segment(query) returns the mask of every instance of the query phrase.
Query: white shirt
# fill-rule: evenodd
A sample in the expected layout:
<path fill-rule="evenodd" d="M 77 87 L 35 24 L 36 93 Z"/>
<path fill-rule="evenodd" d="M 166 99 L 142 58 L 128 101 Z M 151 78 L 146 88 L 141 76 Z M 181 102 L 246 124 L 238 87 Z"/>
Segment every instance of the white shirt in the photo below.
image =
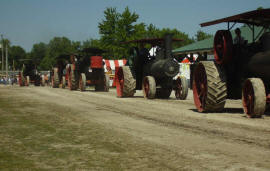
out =
<path fill-rule="evenodd" d="M 156 56 L 156 54 L 157 46 L 153 47 L 149 50 L 149 55 L 152 56 Z"/>

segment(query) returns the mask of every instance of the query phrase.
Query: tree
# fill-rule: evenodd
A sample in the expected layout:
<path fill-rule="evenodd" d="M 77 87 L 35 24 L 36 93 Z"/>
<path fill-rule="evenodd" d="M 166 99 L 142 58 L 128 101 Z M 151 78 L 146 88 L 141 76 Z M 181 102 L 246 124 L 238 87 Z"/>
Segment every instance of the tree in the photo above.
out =
<path fill-rule="evenodd" d="M 105 48 L 110 51 L 109 52 L 109 53 L 114 54 L 116 53 L 117 41 L 117 23 L 119 20 L 120 15 L 116 10 L 116 8 L 107 8 L 104 12 L 105 20 L 102 20 L 102 22 L 100 22 L 98 26 L 99 28 L 99 32 L 101 36 L 101 38 L 100 40 Z"/>
<path fill-rule="evenodd" d="M 72 47 L 72 51 L 77 52 L 81 50 L 81 42 L 79 41 L 72 41 L 71 45 Z"/>
<path fill-rule="evenodd" d="M 146 24 L 142 23 L 138 23 L 140 24 L 135 24 L 134 27 L 135 31 L 133 36 L 135 36 L 131 39 L 141 39 L 147 37 L 147 35 Z"/>
<path fill-rule="evenodd" d="M 41 43 L 35 44 L 34 44 L 32 49 L 29 55 L 30 58 L 38 63 L 40 63 L 46 55 L 48 47 L 47 44 L 46 44 L 42 42 Z"/>
<path fill-rule="evenodd" d="M 176 29 L 164 28 L 160 31 L 159 36 L 160 37 L 164 37 L 166 33 L 167 34 L 173 34 L 173 37 L 179 39 L 183 40 L 182 41 L 173 43 L 173 48 L 177 48 L 193 43 L 194 41 L 193 39 L 189 38 L 189 35 Z"/>
<path fill-rule="evenodd" d="M 82 47 L 82 49 L 92 47 L 101 48 L 102 50 L 102 47 L 100 41 L 101 40 L 95 39 L 89 39 L 85 41 L 83 41 L 81 49 Z"/>
<path fill-rule="evenodd" d="M 135 23 L 139 17 L 139 15 L 135 13 L 131 13 L 128 7 L 126 7 L 122 14 L 120 14 L 119 20 L 117 22 L 117 35 L 118 41 L 125 41 L 132 38 L 134 35 L 136 31 L 135 30 Z"/>
<path fill-rule="evenodd" d="M 99 26 L 99 33 L 101 34 L 101 38 L 100 41 L 104 49 L 105 49 L 109 52 L 105 54 L 105 56 L 115 58 L 113 59 L 119 58 L 126 57 L 128 51 L 129 45 L 121 43 L 130 40 L 140 36 L 138 33 L 143 33 L 144 31 L 144 27 L 145 27 L 143 23 L 135 24 L 137 21 L 139 17 L 139 15 L 134 12 L 132 14 L 127 6 L 124 11 L 121 13 L 117 12 L 116 8 L 107 8 L 104 12 L 105 19 L 100 22 L 98 28 Z"/>
<path fill-rule="evenodd" d="M 173 38 L 181 39 L 183 41 L 173 43 L 173 48 L 178 48 L 180 47 L 194 42 L 194 40 L 193 39 L 189 37 L 189 35 L 176 29 L 165 28 L 161 29 L 157 28 L 155 25 L 151 24 L 147 26 L 146 35 L 147 38 L 161 38 L 165 36 L 167 34 L 172 34 L 173 36 Z"/>
<path fill-rule="evenodd" d="M 22 47 L 18 46 L 11 46 L 9 49 L 9 65 L 15 67 L 14 68 L 15 70 L 20 69 L 22 64 L 22 61 L 19 60 L 27 58 L 26 57 L 26 53 L 24 49 Z M 13 66 L 13 62 L 14 62 L 14 66 Z"/>
<path fill-rule="evenodd" d="M 157 27 L 152 24 L 150 24 L 149 26 L 148 24 L 146 36 L 148 38 L 156 38 L 160 36 L 160 31 Z"/>
<path fill-rule="evenodd" d="M 213 35 L 209 34 L 206 33 L 200 30 L 198 31 L 197 32 L 195 36 L 196 37 L 196 41 L 199 41 L 210 38 L 211 37 L 213 37 Z"/>
<path fill-rule="evenodd" d="M 56 37 L 51 40 L 50 41 L 47 47 L 48 48 L 46 54 L 46 55 L 42 60 L 40 66 L 41 69 L 49 70 L 56 62 L 56 57 L 57 57 L 62 54 L 67 54 L 76 53 L 78 50 L 78 43 L 72 43 L 68 38 L 64 37 Z"/>

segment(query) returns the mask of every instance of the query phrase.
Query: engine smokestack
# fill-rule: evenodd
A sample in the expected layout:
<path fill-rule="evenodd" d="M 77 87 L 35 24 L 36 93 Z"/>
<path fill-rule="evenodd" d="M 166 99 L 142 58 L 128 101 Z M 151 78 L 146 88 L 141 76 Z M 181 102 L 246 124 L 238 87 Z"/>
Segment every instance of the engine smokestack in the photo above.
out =
<path fill-rule="evenodd" d="M 172 56 L 172 40 L 173 34 L 166 34 L 164 38 L 165 48 L 165 58 L 171 58 Z"/>

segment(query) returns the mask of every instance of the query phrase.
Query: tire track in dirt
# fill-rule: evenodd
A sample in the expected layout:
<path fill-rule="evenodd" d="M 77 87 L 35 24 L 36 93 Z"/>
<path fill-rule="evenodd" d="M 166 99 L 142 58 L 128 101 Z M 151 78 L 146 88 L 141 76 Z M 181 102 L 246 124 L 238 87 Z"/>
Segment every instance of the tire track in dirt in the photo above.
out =
<path fill-rule="evenodd" d="M 138 120 L 142 120 L 164 126 L 186 131 L 195 134 L 204 135 L 210 138 L 218 138 L 230 142 L 234 142 L 242 143 L 268 149 L 270 148 L 270 129 L 262 129 L 239 124 L 218 122 L 216 121 L 203 120 L 200 118 L 191 117 L 187 116 L 181 120 L 183 122 L 176 121 L 172 119 L 169 119 L 169 116 L 161 119 L 160 117 L 160 110 L 152 110 L 148 111 L 143 107 L 139 106 L 141 104 L 135 107 L 134 104 L 130 104 L 126 102 L 123 102 L 123 99 L 114 97 L 114 104 L 108 104 L 108 102 L 104 100 L 101 100 L 105 103 L 102 104 L 93 99 L 87 98 L 86 94 L 81 94 L 81 92 L 75 92 L 69 92 L 71 96 L 76 96 L 82 102 L 97 105 L 98 110 L 109 111 L 116 113 L 120 115 L 133 118 Z M 158 100 L 158 104 L 161 102 L 167 104 L 175 104 L 175 100 Z M 91 96 L 96 96 L 96 98 L 101 98 L 103 97 L 95 92 L 92 92 Z M 138 99 L 145 105 L 144 99 L 140 98 L 134 98 L 138 101 Z M 185 105 L 190 106 L 189 102 L 182 104 L 183 102 L 177 102 L 181 104 L 181 106 Z M 267 136 L 262 136 L 258 135 L 258 131 L 262 134 Z M 126 107 L 122 107 L 124 103 L 125 103 Z M 151 112 L 151 116 L 146 114 Z M 57 92 L 58 95 L 63 92 Z M 235 131 L 227 131 L 229 129 L 233 130 Z M 218 129 L 221 128 L 226 128 L 228 129 Z M 132 98 L 127 100 L 133 100 Z M 154 100 L 150 102 L 155 102 Z M 191 120 L 192 122 L 188 121 Z"/>
<path fill-rule="evenodd" d="M 176 162 L 182 159 L 169 157 L 172 153 L 176 153 L 181 158 L 188 162 L 195 167 L 199 166 L 206 169 L 215 170 L 220 170 L 220 168 L 231 170 L 238 170 L 242 169 L 251 170 L 262 169 L 266 170 L 270 168 L 269 159 L 270 152 L 269 149 L 269 118 L 257 120 L 252 120 L 242 117 L 241 113 L 231 114 L 199 114 L 193 111 L 194 107 L 192 101 L 188 101 L 183 103 L 172 100 L 146 100 L 139 97 L 123 99 L 121 98 L 116 98 L 114 93 L 92 92 L 81 92 L 77 91 L 71 92 L 67 90 L 44 88 L 31 88 L 26 90 L 19 95 L 24 95 L 28 94 L 26 99 L 36 100 L 46 104 L 52 104 L 68 110 L 75 111 L 74 117 L 80 117 L 80 120 L 95 122 L 102 126 L 128 135 L 136 141 L 141 142 L 151 145 L 156 150 L 168 151 L 163 156 Z"/>

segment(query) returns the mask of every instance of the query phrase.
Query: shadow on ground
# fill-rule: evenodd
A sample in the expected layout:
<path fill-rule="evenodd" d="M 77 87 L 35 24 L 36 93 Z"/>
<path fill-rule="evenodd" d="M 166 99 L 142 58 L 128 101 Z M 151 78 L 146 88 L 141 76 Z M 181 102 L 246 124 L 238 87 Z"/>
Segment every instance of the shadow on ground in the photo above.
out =
<path fill-rule="evenodd" d="M 201 114 L 213 114 L 216 113 L 214 114 L 219 113 L 236 114 L 243 114 L 243 109 L 241 108 L 224 108 L 222 111 L 218 112 L 204 112 Z M 200 113 L 202 113 L 197 111 L 199 110 L 196 109 L 188 109 L 194 112 Z"/>

